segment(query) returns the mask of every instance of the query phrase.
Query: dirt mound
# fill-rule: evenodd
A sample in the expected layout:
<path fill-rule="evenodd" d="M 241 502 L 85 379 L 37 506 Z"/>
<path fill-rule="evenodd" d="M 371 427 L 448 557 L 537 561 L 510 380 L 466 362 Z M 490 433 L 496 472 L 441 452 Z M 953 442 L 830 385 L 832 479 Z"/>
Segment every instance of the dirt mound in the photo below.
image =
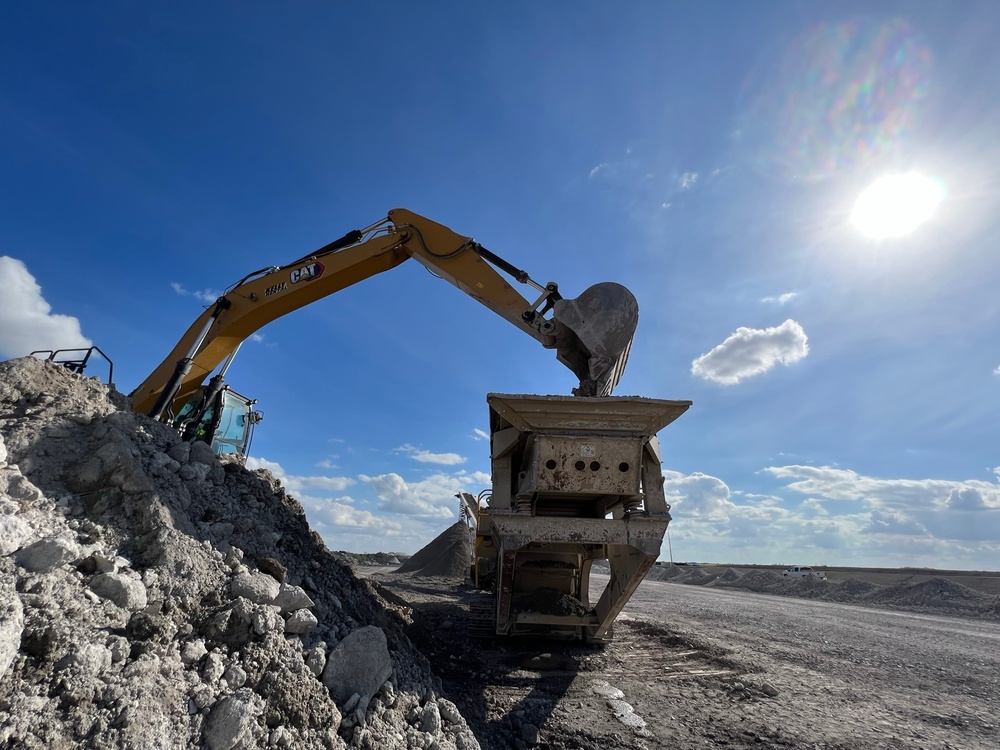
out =
<path fill-rule="evenodd" d="M 409 574 L 420 577 L 466 578 L 469 574 L 472 559 L 473 541 L 472 532 L 463 520 L 450 527 L 407 560 L 396 572 Z"/>
<path fill-rule="evenodd" d="M 759 593 L 772 593 L 787 582 L 783 578 L 780 573 L 768 570 L 751 570 L 732 580 L 725 582 L 725 586 L 740 588 Z"/>
<path fill-rule="evenodd" d="M 732 582 L 740 578 L 740 573 L 732 568 L 728 568 L 717 577 L 715 582 L 716 584 Z"/>
<path fill-rule="evenodd" d="M 941 578 L 932 578 L 924 581 L 913 583 L 905 583 L 880 588 L 870 593 L 866 598 L 868 602 L 908 609 L 939 610 L 944 609 L 957 611 L 978 612 L 988 610 L 993 604 L 992 598 L 960 584 Z"/>
<path fill-rule="evenodd" d="M 880 588 L 878 584 L 853 578 L 851 578 L 834 585 L 839 587 L 839 589 L 849 596 L 858 598 L 866 595 Z"/>
<path fill-rule="evenodd" d="M 207 747 L 212 750 L 236 748 L 406 748 L 419 742 L 466 748 L 479 746 L 454 706 L 433 697 L 441 689 L 428 664 L 404 636 L 393 614 L 309 528 L 302 508 L 267 471 L 248 472 L 235 462 L 221 463 L 204 444 L 183 444 L 174 430 L 129 410 L 125 397 L 56 365 L 27 358 L 0 364 L 0 654 L 0 746 L 24 748 Z M 450 717 L 448 721 L 421 722 L 426 714 Z"/>

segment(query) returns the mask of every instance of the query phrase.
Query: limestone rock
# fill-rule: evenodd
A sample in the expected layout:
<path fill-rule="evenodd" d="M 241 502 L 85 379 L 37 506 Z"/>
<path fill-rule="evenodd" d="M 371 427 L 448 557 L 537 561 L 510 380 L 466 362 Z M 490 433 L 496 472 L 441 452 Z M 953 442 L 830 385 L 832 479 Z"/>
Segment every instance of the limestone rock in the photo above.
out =
<path fill-rule="evenodd" d="M 424 707 L 420 719 L 420 729 L 425 732 L 436 734 L 440 733 L 442 727 L 440 709 L 435 701 L 428 701 Z"/>
<path fill-rule="evenodd" d="M 45 538 L 19 551 L 15 557 L 18 565 L 27 570 L 34 572 L 46 572 L 67 564 L 78 558 L 81 553 L 80 547 L 68 532 L 60 535 Z"/>
<path fill-rule="evenodd" d="M 257 607 L 254 611 L 252 620 L 254 632 L 260 635 L 265 635 L 272 632 L 282 632 L 285 624 L 277 608 L 271 605 L 262 605 Z"/>
<path fill-rule="evenodd" d="M 278 606 L 283 614 L 305 608 L 310 608 L 314 606 L 314 602 L 301 587 L 289 585 L 282 583 L 278 595 L 273 599 L 273 603 Z"/>
<path fill-rule="evenodd" d="M 0 681 L 4 678 L 12 663 L 20 647 L 24 625 L 23 609 L 21 601 L 16 591 L 13 580 L 6 579 L 0 580 Z"/>
<path fill-rule="evenodd" d="M 301 609 L 294 612 L 285 623 L 285 632 L 288 633 L 301 635 L 311 632 L 318 626 L 318 621 L 315 615 L 309 609 Z"/>
<path fill-rule="evenodd" d="M 241 573 L 234 577 L 231 586 L 232 597 L 242 597 L 256 604 L 271 604 L 279 594 L 281 585 L 271 576 L 259 572 L 255 573 Z"/>
<path fill-rule="evenodd" d="M 392 671 L 392 664 L 385 635 L 380 628 L 373 626 L 365 626 L 354 631 L 344 638 L 329 655 L 322 676 L 323 683 L 331 692 L 336 703 L 341 704 L 356 693 L 370 698 L 390 675 Z"/>
<path fill-rule="evenodd" d="M 147 592 L 141 580 L 121 573 L 109 572 L 96 575 L 90 582 L 90 589 L 103 598 L 110 600 L 118 606 L 128 611 L 138 611 L 147 606 Z"/>
<path fill-rule="evenodd" d="M 249 739 L 257 718 L 263 713 L 263 700 L 249 689 L 240 689 L 236 693 L 221 700 L 213 706 L 205 722 L 202 736 L 205 744 L 211 750 L 229 750 Z"/>
<path fill-rule="evenodd" d="M 5 556 L 15 552 L 23 547 L 31 536 L 32 529 L 26 522 L 16 515 L 0 515 L 0 556 Z"/>

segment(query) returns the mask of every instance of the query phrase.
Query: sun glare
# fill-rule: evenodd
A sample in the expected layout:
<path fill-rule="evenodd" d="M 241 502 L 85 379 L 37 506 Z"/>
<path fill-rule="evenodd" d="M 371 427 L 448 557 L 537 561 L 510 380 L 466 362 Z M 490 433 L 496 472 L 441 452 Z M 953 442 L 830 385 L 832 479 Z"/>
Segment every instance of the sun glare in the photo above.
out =
<path fill-rule="evenodd" d="M 858 198 L 850 215 L 851 222 L 862 233 L 874 239 L 885 239 L 903 236 L 910 233 L 930 218 L 944 197 L 944 187 L 936 180 L 912 172 L 905 174 L 886 176 L 881 178 L 864 190 Z"/>

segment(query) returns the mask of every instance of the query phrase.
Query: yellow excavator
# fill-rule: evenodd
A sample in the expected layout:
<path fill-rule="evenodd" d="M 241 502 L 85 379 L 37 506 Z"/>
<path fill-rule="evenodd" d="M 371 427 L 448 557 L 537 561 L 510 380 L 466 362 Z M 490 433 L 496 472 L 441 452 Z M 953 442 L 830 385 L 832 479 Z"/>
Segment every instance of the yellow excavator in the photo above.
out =
<path fill-rule="evenodd" d="M 633 295 L 622 285 L 609 282 L 593 285 L 573 300 L 561 297 L 557 283 L 538 284 L 523 271 L 486 249 L 473 239 L 405 209 L 394 209 L 384 218 L 363 229 L 353 231 L 310 254 L 288 264 L 252 271 L 233 285 L 190 326 L 164 361 L 130 394 L 134 410 L 174 424 L 188 440 L 204 440 L 218 453 L 245 453 L 253 428 L 260 419 L 254 401 L 229 388 L 224 379 L 242 342 L 271 321 L 413 258 L 547 347 L 580 379 L 575 396 L 608 397 L 622 375 L 638 319 L 638 305 Z M 525 299 L 499 272 L 534 290 L 534 300 Z"/>
<path fill-rule="evenodd" d="M 242 342 L 272 320 L 413 258 L 550 349 L 580 380 L 571 397 L 489 393 L 492 489 L 486 506 L 472 498 L 466 514 L 475 524 L 475 550 L 471 561 L 475 588 L 481 592 L 470 607 L 470 632 L 486 637 L 534 634 L 598 642 L 611 640 L 614 620 L 656 559 L 671 515 L 665 494 L 657 432 L 683 414 L 692 402 L 611 396 L 626 364 L 638 318 L 638 304 L 626 287 L 609 282 L 593 285 L 574 299 L 563 298 L 556 283 L 540 284 L 472 239 L 405 209 L 394 209 L 382 220 L 347 235 L 290 264 L 257 270 L 238 281 L 198 318 L 156 370 L 131 395 L 134 409 L 175 425 L 187 440 L 207 441 L 216 453 L 246 454 L 247 442 L 258 417 L 254 403 L 225 385 L 225 376 Z M 591 602 L 591 565 L 598 560 L 608 560 L 608 586 Z M 501 272 L 535 292 L 530 300 L 514 289 Z"/>

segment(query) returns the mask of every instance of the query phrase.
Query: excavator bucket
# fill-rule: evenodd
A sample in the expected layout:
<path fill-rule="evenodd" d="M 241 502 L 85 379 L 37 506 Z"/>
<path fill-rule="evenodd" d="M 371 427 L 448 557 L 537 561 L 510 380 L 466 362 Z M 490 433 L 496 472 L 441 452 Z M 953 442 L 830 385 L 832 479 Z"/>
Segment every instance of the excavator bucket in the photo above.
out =
<path fill-rule="evenodd" d="M 555 327 L 557 358 L 580 378 L 580 388 L 573 391 L 576 396 L 609 396 L 622 376 L 638 321 L 638 304 L 633 294 L 624 286 L 609 281 L 591 286 L 575 299 L 558 299 L 553 306 L 553 320 Z"/>

